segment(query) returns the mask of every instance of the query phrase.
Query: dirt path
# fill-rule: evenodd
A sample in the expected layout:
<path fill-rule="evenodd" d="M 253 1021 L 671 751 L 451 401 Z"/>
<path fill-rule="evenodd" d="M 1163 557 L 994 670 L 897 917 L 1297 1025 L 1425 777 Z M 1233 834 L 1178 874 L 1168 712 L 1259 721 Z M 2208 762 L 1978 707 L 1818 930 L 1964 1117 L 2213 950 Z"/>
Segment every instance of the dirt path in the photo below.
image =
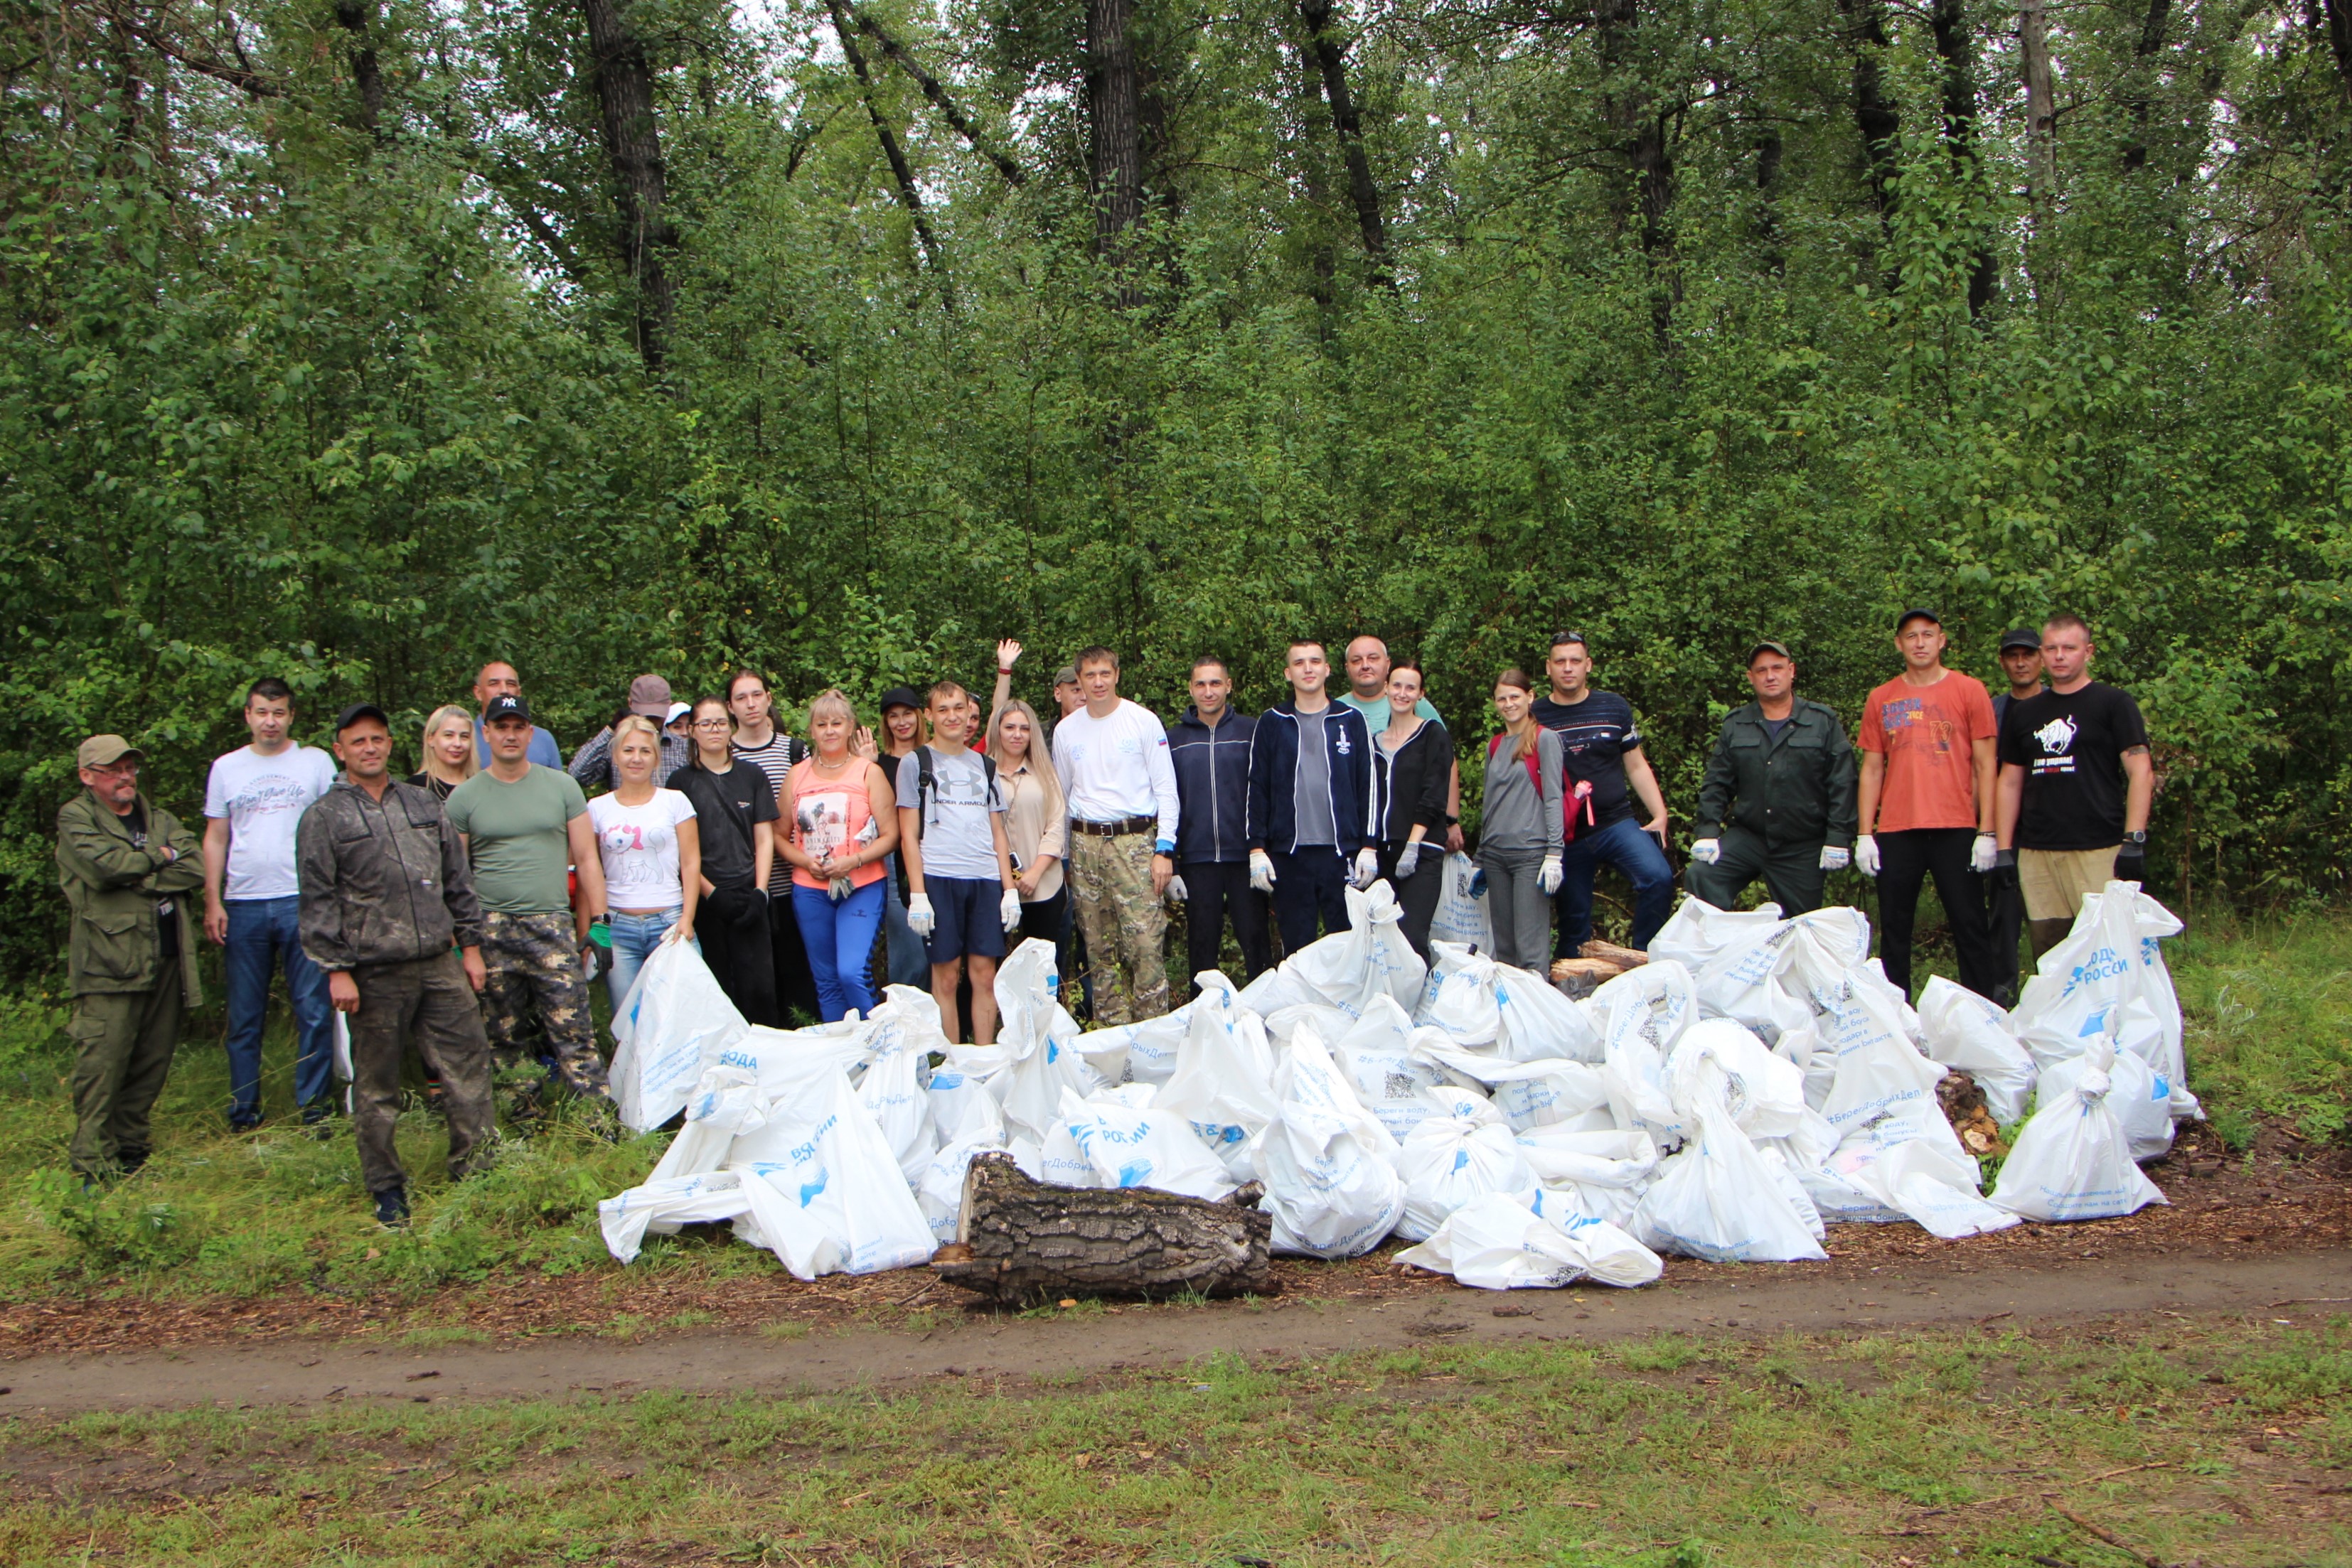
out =
<path fill-rule="evenodd" d="M 488 1400 L 668 1390 L 794 1395 L 966 1377 L 1064 1380 L 1091 1374 L 1168 1367 L 1215 1352 L 1280 1359 L 1443 1343 L 1610 1339 L 1664 1331 L 1762 1334 L 2013 1322 L 2025 1327 L 2115 1314 L 2255 1313 L 2300 1321 L 2345 1311 L 2352 1293 L 2352 1252 L 2332 1250 L 2248 1259 L 2170 1257 L 2078 1260 L 2064 1268 L 1995 1267 L 1958 1276 L 1931 1263 L 1883 1265 L 1856 1279 L 1792 1278 L 1763 1270 L 1631 1291 L 1447 1292 L 1407 1299 L 1113 1308 L 1040 1317 L 949 1312 L 921 1333 L 853 1328 L 793 1339 L 745 1332 L 671 1335 L 628 1343 L 579 1339 L 421 1348 L 312 1343 L 35 1356 L 7 1364 L 0 1415 L 66 1416 L 93 1410 L 199 1406 L 296 1406 L 354 1400 Z"/>

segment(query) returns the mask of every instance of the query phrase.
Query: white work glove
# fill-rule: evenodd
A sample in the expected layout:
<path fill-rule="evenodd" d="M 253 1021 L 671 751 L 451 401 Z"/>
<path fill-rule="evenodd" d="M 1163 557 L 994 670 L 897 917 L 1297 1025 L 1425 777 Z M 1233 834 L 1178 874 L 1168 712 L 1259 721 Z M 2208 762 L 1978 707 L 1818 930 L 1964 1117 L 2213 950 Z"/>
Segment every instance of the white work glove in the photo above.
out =
<path fill-rule="evenodd" d="M 1542 862 L 1537 876 L 1538 886 L 1545 895 L 1549 896 L 1557 893 L 1564 878 L 1562 857 L 1558 854 L 1548 854 Z"/>
<path fill-rule="evenodd" d="M 1351 883 L 1358 890 L 1367 889 L 1378 876 L 1377 851 L 1369 845 L 1360 850 L 1355 862 Z"/>
<path fill-rule="evenodd" d="M 1712 837 L 1695 840 L 1690 852 L 1690 859 L 1697 862 L 1712 865 L 1719 862 L 1721 849 L 1719 839 Z"/>
<path fill-rule="evenodd" d="M 1846 848 L 1824 845 L 1820 854 L 1819 868 L 1824 871 L 1836 871 L 1845 869 L 1853 861 L 1853 853 Z"/>
<path fill-rule="evenodd" d="M 1166 889 L 1166 896 L 1169 901 L 1177 904 L 1189 904 L 1189 892 L 1181 875 L 1171 875 Z"/>
<path fill-rule="evenodd" d="M 1395 864 L 1394 874 L 1397 881 L 1402 882 L 1412 877 L 1416 870 L 1423 841 L 1410 841 L 1400 852 Z"/>
<path fill-rule="evenodd" d="M 1018 929 L 1023 920 L 1023 905 L 1017 888 L 1007 888 L 1003 894 L 1000 904 L 1000 916 L 1004 931 L 1009 934 Z"/>
<path fill-rule="evenodd" d="M 1880 874 L 1881 858 L 1874 835 L 1864 834 L 1858 837 L 1853 848 L 1853 865 L 1865 876 L 1875 878 Z"/>
<path fill-rule="evenodd" d="M 910 929 L 917 935 L 927 939 L 933 932 L 936 922 L 933 907 L 926 894 L 917 893 L 909 898 L 908 911 L 908 923 Z"/>
<path fill-rule="evenodd" d="M 856 892 L 856 885 L 850 877 L 843 876 L 831 879 L 828 883 L 828 893 L 831 901 L 839 902 L 849 897 Z"/>
<path fill-rule="evenodd" d="M 1274 866 L 1267 852 L 1261 849 L 1250 852 L 1249 862 L 1250 872 L 1249 878 L 1251 888 L 1263 894 L 1270 894 L 1276 879 Z"/>
<path fill-rule="evenodd" d="M 1990 833 L 1979 833 L 1974 841 L 1971 857 L 1971 869 L 1979 874 L 1988 873 L 1994 870 L 1999 852 L 1997 838 Z"/>

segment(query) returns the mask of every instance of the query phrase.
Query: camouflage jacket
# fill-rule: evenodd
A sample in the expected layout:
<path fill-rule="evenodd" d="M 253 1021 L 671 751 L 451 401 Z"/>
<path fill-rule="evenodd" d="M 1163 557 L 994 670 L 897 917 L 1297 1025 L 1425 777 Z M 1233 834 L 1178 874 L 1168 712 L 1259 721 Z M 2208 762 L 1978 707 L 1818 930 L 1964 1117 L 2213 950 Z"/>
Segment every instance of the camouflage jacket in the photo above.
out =
<path fill-rule="evenodd" d="M 304 952 L 329 972 L 430 957 L 481 941 L 481 916 L 462 839 L 431 790 L 392 780 L 379 801 L 344 776 L 305 810 L 299 827 L 299 935 Z"/>
<path fill-rule="evenodd" d="M 68 954 L 68 987 L 74 996 L 152 990 L 163 983 L 158 904 L 168 898 L 177 904 L 180 983 L 189 1008 L 202 1005 L 195 951 L 201 925 L 191 917 L 186 895 L 203 886 L 204 872 L 200 842 L 173 816 L 140 795 L 148 831 L 143 846 L 134 839 L 132 824 L 84 789 L 58 810 L 56 854 L 61 885 L 72 913 Z"/>

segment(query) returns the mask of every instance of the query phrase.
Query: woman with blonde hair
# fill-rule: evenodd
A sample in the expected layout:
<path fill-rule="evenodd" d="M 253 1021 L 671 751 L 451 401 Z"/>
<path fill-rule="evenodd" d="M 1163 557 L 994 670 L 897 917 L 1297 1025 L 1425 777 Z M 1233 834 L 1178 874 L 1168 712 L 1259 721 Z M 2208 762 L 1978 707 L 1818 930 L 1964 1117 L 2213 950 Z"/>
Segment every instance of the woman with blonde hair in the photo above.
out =
<path fill-rule="evenodd" d="M 1066 898 L 1063 864 L 1066 843 L 1066 811 L 1064 794 L 1050 758 L 1038 742 L 1044 729 L 1033 707 L 1024 700 L 1009 697 L 999 706 L 990 726 L 987 751 L 995 763 L 999 787 L 1005 802 L 1005 828 L 1022 906 L 1018 937 L 1041 939 L 1058 946 L 1065 927 Z"/>
<path fill-rule="evenodd" d="M 694 941 L 694 921 L 701 883 L 700 834 L 695 806 L 682 791 L 656 785 L 664 753 L 661 731 L 652 718 L 632 713 L 620 718 L 613 728 L 609 757 L 614 789 L 587 801 L 604 876 L 605 908 L 590 912 L 607 920 L 612 952 L 607 977 L 614 1011 L 617 1017 L 642 965 L 665 940 Z"/>
<path fill-rule="evenodd" d="M 1524 672 L 1515 666 L 1502 671 L 1492 692 L 1504 731 L 1488 741 L 1477 863 L 1486 878 L 1496 960 L 1548 977 L 1550 953 L 1549 903 L 1562 878 L 1564 762 L 1559 736 L 1533 718 L 1533 685 Z"/>
<path fill-rule="evenodd" d="M 813 753 L 789 769 L 782 793 L 783 827 L 776 851 L 792 871 L 792 904 L 817 991 L 823 1022 L 837 1021 L 852 1011 L 868 1015 L 877 1004 L 867 974 L 885 905 L 887 860 L 899 841 L 895 795 L 886 771 L 855 747 L 858 731 L 855 711 L 842 692 L 832 688 L 812 701 L 807 713 Z"/>
<path fill-rule="evenodd" d="M 467 709 L 456 705 L 446 705 L 436 709 L 423 723 L 420 769 L 404 780 L 412 786 L 429 789 L 445 803 L 455 788 L 479 770 L 480 763 L 475 739 L 473 716 Z"/>

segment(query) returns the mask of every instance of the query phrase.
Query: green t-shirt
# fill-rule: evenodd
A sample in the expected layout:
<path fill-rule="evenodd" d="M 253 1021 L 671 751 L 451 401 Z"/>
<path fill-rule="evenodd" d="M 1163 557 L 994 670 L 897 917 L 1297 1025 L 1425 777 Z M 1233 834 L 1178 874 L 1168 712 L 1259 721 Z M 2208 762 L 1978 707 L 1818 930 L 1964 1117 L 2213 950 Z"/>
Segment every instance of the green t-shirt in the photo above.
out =
<path fill-rule="evenodd" d="M 484 909 L 519 915 L 565 913 L 570 909 L 567 873 L 572 863 L 566 825 L 588 810 L 581 785 L 562 770 L 534 764 L 520 781 L 504 783 L 485 769 L 457 786 L 444 807 L 450 823 L 468 836 L 477 894 Z"/>
<path fill-rule="evenodd" d="M 1369 700 L 1359 697 L 1350 691 L 1335 699 L 1363 716 L 1370 731 L 1376 734 L 1389 726 L 1392 716 L 1391 706 L 1385 695 Z M 1416 702 L 1415 712 L 1419 717 L 1429 722 L 1443 724 L 1440 713 L 1427 698 L 1423 697 Z"/>

